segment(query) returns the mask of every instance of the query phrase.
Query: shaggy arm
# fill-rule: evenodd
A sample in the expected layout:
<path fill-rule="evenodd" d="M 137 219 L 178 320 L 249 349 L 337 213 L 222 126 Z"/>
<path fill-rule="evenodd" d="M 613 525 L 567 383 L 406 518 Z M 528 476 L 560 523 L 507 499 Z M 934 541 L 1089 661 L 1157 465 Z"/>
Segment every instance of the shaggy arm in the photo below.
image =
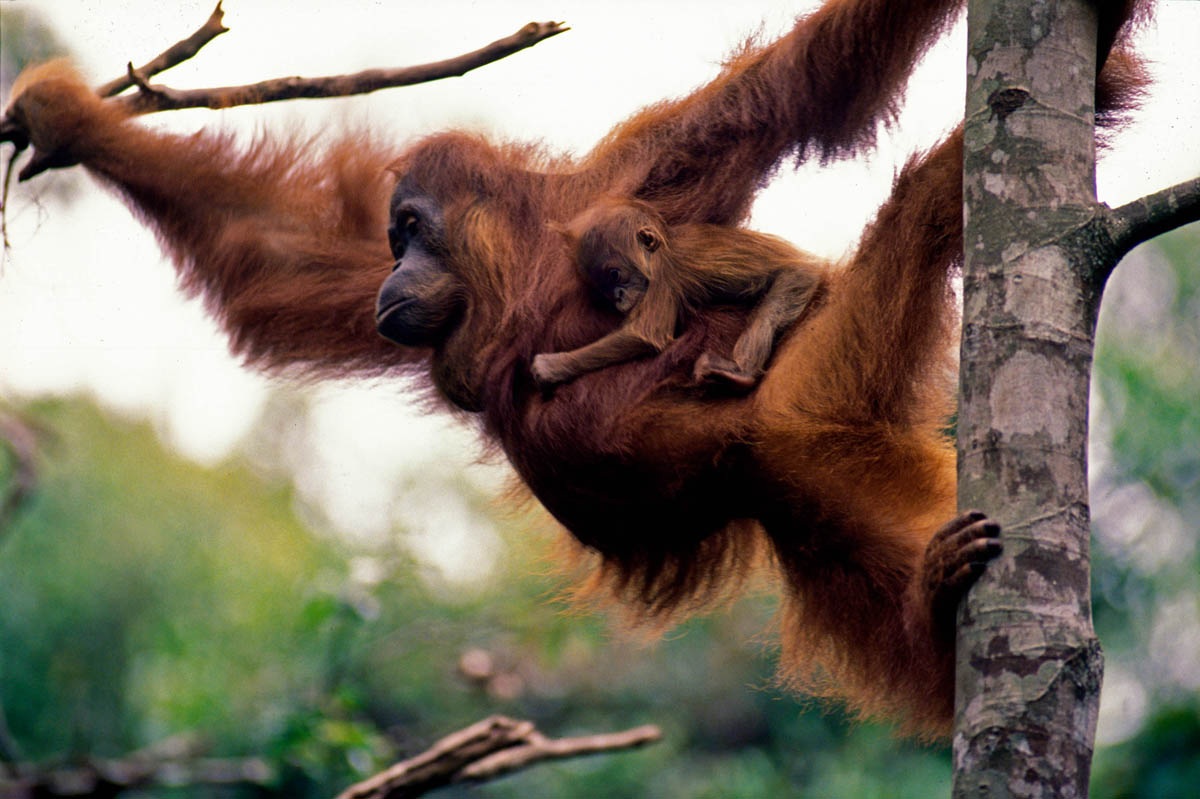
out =
<path fill-rule="evenodd" d="M 813 322 L 824 360 L 819 377 L 813 375 L 813 397 L 827 397 L 825 415 L 845 420 L 872 420 L 908 425 L 927 421 L 905 415 L 937 409 L 914 394 L 939 380 L 933 371 L 946 368 L 954 316 L 949 277 L 962 252 L 962 130 L 955 132 L 926 156 L 913 159 L 898 175 L 891 195 L 864 234 L 851 267 L 834 277 L 829 306 Z"/>
<path fill-rule="evenodd" d="M 905 415 L 930 406 L 917 400 L 913 393 L 937 378 L 933 373 L 946 367 L 946 342 L 954 340 L 949 326 L 955 321 L 948 282 L 949 272 L 962 255 L 962 133 L 959 129 L 925 157 L 912 160 L 898 176 L 892 193 L 864 234 L 851 268 L 837 278 L 829 308 L 817 321 L 829 360 L 819 386 L 813 386 L 814 396 L 828 397 L 823 410 L 834 418 L 873 419 L 897 423 L 935 422 L 935 418 L 920 420 Z M 1149 78 L 1139 58 L 1123 48 L 1131 25 L 1145 9 L 1140 0 L 1123 0 L 1102 7 L 1100 52 L 1106 56 L 1096 84 L 1096 119 L 1101 127 L 1119 126 L 1129 111 L 1136 107 Z"/>
<path fill-rule="evenodd" d="M 957 131 L 923 158 L 914 158 L 896 179 L 894 190 L 862 237 L 852 268 L 840 276 L 827 312 L 817 321 L 828 355 L 828 367 L 814 395 L 830 398 L 823 410 L 840 419 L 872 419 L 903 423 L 918 422 L 905 415 L 927 406 L 912 395 L 946 366 L 947 342 L 954 340 L 948 326 L 956 321 L 948 284 L 949 273 L 962 255 L 962 131 Z M 1103 6 L 1101 50 L 1106 56 L 1096 84 L 1097 126 L 1118 126 L 1138 102 L 1149 78 L 1139 58 L 1122 47 L 1130 25 L 1143 10 L 1139 0 L 1126 0 Z"/>
<path fill-rule="evenodd" d="M 929 46 L 945 31 L 962 4 L 961 0 L 830 0 L 821 9 L 799 21 L 791 34 L 765 48 L 751 49 L 734 59 L 713 83 L 679 101 L 652 106 L 614 130 L 592 154 L 594 166 L 660 208 L 670 225 L 691 221 L 733 225 L 741 220 L 761 180 L 788 153 L 830 159 L 850 155 L 873 143 L 879 125 L 895 117 L 911 69 Z"/>
<path fill-rule="evenodd" d="M 386 238 L 387 183 L 385 166 L 394 155 L 353 136 L 322 149 L 305 142 L 260 140 L 241 153 L 228 136 L 201 134 L 186 137 L 150 132 L 95 95 L 66 64 L 57 62 L 37 67 L 20 78 L 8 116 L 27 129 L 37 157 L 57 165 L 79 163 L 124 195 L 173 257 L 186 289 L 202 296 L 230 333 L 233 350 L 257 365 L 270 368 L 295 368 L 309 373 L 386 372 L 425 353 L 396 347 L 376 334 L 373 300 L 392 263 Z"/>

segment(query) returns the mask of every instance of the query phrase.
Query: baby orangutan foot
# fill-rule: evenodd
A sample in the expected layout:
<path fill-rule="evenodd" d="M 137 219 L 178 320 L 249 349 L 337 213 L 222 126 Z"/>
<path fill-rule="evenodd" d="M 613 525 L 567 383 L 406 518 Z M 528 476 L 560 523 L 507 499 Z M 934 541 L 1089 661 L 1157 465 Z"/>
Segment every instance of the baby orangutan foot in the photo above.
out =
<path fill-rule="evenodd" d="M 744 371 L 732 360 L 718 356 L 706 351 L 699 356 L 694 364 L 693 377 L 694 381 L 699 384 L 714 384 L 719 383 L 732 390 L 742 393 L 752 390 L 758 384 L 758 375 L 750 374 Z"/>
<path fill-rule="evenodd" d="M 936 532 L 927 546 L 922 568 L 922 586 L 929 602 L 934 634 L 946 640 L 954 640 L 955 616 L 959 602 L 985 569 L 987 562 L 1001 554 L 1000 526 L 978 511 L 970 511 L 947 523 Z"/>

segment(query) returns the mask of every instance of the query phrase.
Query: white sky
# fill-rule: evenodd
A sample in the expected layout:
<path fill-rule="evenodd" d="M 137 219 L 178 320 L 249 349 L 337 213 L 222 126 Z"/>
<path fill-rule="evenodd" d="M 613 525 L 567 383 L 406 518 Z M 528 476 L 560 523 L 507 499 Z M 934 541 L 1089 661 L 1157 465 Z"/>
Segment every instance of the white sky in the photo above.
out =
<path fill-rule="evenodd" d="M 461 78 L 341 100 L 302 101 L 219 112 L 191 111 L 157 115 L 147 121 L 185 133 L 213 124 L 243 132 L 296 127 L 334 131 L 348 123 L 390 130 L 398 141 L 448 126 L 468 126 L 513 139 L 541 139 L 555 150 L 585 151 L 615 123 L 646 103 L 688 92 L 714 75 L 722 58 L 747 34 L 760 28 L 773 37 L 813 3 L 720 1 L 386 2 L 382 0 L 227 0 L 225 22 L 232 30 L 209 44 L 199 56 L 157 79 L 178 87 L 245 83 L 285 75 L 324 75 L 437 60 L 477 48 L 533 20 L 565 19 L 573 30 Z M 17 189 L 7 218 L 12 246 L 0 273 L 0 397 L 87 393 L 117 412 L 153 421 L 173 447 L 204 463 L 224 458 L 255 424 L 267 395 L 269 382 L 240 368 L 227 354 L 224 341 L 196 304 L 182 299 L 151 235 L 112 196 L 86 185 L 69 207 L 37 201 L 56 174 Z M 476 455 L 471 436 L 444 419 L 420 415 L 393 385 L 319 388 L 313 413 L 295 421 L 290 459 L 300 490 L 345 533 L 365 540 L 386 533 L 395 519 L 416 530 L 415 544 L 452 579 L 462 546 L 447 531 L 471 538 L 476 567 L 486 564 L 488 531 L 462 500 L 432 499 L 428 492 L 454 483 Z M 845 252 L 888 191 L 896 165 L 955 126 L 962 108 L 964 47 L 961 27 L 926 59 L 915 78 L 899 129 L 869 161 L 784 172 L 755 205 L 753 227 L 785 236 L 807 250 L 835 258 Z M 1160 2 L 1157 25 L 1142 40 L 1142 50 L 1156 62 L 1157 84 L 1138 121 L 1100 165 L 1100 197 L 1114 206 L 1200 173 L 1200 45 L 1200 2 Z M 17 1 L 6 7 L 36 6 L 97 84 L 121 73 L 127 60 L 140 64 L 196 28 L 211 12 L 211 2 L 78 0 Z M 494 472 L 468 469 L 469 479 L 491 486 Z"/>

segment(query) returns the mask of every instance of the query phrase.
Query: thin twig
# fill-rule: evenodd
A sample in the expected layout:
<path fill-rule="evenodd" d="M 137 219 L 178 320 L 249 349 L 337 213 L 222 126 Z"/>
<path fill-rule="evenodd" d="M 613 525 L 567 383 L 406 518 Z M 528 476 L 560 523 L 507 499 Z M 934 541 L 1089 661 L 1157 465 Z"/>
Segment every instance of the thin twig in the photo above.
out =
<path fill-rule="evenodd" d="M 1107 228 L 1117 255 L 1113 262 L 1114 268 L 1117 261 L 1136 245 L 1190 222 L 1200 221 L 1200 176 L 1156 193 L 1146 196 L 1110 211 L 1107 215 Z M 1107 274 L 1100 277 L 1106 280 Z"/>
<path fill-rule="evenodd" d="M 191 35 L 168 48 L 142 67 L 136 69 L 136 73 L 145 80 L 193 57 L 200 49 L 217 36 L 230 30 L 222 24 L 224 12 L 219 1 L 213 12 L 203 25 Z M 135 71 L 130 61 L 127 74 L 105 84 L 95 91 L 102 97 L 113 97 L 135 85 L 130 73 Z"/>
<path fill-rule="evenodd" d="M 660 739 L 662 734 L 658 727 L 650 725 L 619 733 L 552 740 L 541 734 L 531 722 L 492 716 L 443 738 L 422 754 L 396 764 L 378 774 L 343 791 L 337 799 L 409 799 L 450 783 L 488 780 L 541 761 L 635 748 Z"/>
<path fill-rule="evenodd" d="M 0 244 L 5 252 L 11 248 L 8 236 L 7 223 L 7 212 L 11 181 L 20 149 L 16 149 L 5 162 L 2 190 L 0 188 Z"/>
<path fill-rule="evenodd" d="M 262 757 L 216 758 L 202 756 L 208 742 L 194 733 L 182 733 L 129 753 L 118 759 L 89 758 L 79 762 L 47 764 L 27 763 L 10 764 L 9 782 L 0 781 L 0 797 L 47 797 L 113 796 L 128 790 L 157 786 L 266 786 L 276 779 L 274 767 Z"/>
<path fill-rule="evenodd" d="M 28 765 L 17 765 L 16 776 L 8 783 L 0 784 L 0 796 L 43 797 L 47 799 L 90 796 L 114 796 L 125 791 L 154 786 L 265 786 L 275 781 L 275 771 L 264 758 L 246 758 L 200 758 L 192 760 L 166 761 L 158 762 L 135 758 L 120 760 L 90 760 L 78 765 L 44 768 Z"/>
<path fill-rule="evenodd" d="M 459 76 L 569 30 L 564 22 L 530 22 L 512 35 L 497 40 L 475 51 L 442 61 L 394 69 L 372 69 L 353 74 L 313 78 L 291 77 L 270 80 L 248 85 L 187 90 L 178 90 L 166 86 L 146 84 L 145 80 L 149 75 L 145 69 L 130 70 L 125 79 L 139 86 L 140 91 L 111 100 L 123 105 L 130 114 L 143 114 L 177 109 L 202 107 L 215 109 L 295 99 L 352 96 L 387 88 L 411 85 Z"/>

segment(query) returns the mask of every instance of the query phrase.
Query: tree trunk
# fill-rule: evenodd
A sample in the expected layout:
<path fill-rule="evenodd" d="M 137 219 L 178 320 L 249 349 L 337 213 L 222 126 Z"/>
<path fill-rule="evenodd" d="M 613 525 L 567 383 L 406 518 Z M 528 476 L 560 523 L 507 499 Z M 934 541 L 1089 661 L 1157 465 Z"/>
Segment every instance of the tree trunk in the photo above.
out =
<path fill-rule="evenodd" d="M 1087 239 L 1100 215 L 1095 195 L 1093 111 L 1097 21 L 1094 6 L 1085 0 L 972 0 L 968 11 L 968 89 L 965 130 L 965 269 L 958 436 L 960 508 L 977 508 L 992 514 L 1003 527 L 1004 554 L 990 566 L 959 612 L 954 797 L 1086 797 L 1101 683 L 1102 654 L 1091 623 L 1086 455 L 1089 382 L 1099 294 Z"/>

